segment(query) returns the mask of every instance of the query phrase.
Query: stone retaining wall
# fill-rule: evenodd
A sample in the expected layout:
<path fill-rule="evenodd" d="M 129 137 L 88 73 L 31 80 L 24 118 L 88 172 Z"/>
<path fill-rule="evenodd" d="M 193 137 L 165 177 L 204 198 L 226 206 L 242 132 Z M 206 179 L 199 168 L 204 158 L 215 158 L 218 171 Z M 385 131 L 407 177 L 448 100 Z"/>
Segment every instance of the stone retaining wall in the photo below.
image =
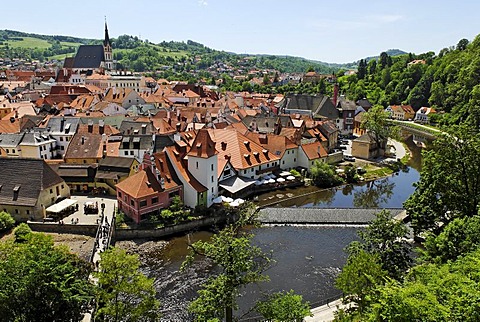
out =
<path fill-rule="evenodd" d="M 129 229 L 117 228 L 114 233 L 115 240 L 152 239 L 161 238 L 186 232 L 196 230 L 200 228 L 208 227 L 225 223 L 227 218 L 221 217 L 212 217 L 193 221 L 186 223 L 162 228 L 154 229 Z"/>
<path fill-rule="evenodd" d="M 67 224 L 60 225 L 59 223 L 47 223 L 31 222 L 27 222 L 32 231 L 50 233 L 63 233 L 83 235 L 95 237 L 97 229 L 97 225 Z"/>

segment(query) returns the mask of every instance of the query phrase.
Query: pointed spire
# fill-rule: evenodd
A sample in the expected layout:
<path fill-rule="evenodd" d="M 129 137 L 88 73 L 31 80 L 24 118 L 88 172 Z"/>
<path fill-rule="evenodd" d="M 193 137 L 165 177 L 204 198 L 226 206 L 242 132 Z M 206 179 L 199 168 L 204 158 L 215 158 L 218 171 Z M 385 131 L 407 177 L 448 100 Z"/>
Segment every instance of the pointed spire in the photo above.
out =
<path fill-rule="evenodd" d="M 105 33 L 104 46 L 110 45 L 111 46 L 110 40 L 109 37 L 108 29 L 107 25 L 106 16 L 105 17 Z"/>

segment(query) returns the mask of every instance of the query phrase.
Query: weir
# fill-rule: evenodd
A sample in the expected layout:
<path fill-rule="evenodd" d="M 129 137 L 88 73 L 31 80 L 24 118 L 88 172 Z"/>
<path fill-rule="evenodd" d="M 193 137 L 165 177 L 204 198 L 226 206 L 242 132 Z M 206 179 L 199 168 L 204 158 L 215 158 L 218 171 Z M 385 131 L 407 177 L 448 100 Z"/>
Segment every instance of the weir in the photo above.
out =
<path fill-rule="evenodd" d="M 384 209 L 378 208 L 310 208 L 264 208 L 259 211 L 259 219 L 262 224 L 272 224 L 311 225 L 366 225 L 375 219 L 375 214 Z M 391 212 L 392 218 L 397 218 L 403 221 L 406 217 L 406 211 L 401 208 L 383 208 Z"/>

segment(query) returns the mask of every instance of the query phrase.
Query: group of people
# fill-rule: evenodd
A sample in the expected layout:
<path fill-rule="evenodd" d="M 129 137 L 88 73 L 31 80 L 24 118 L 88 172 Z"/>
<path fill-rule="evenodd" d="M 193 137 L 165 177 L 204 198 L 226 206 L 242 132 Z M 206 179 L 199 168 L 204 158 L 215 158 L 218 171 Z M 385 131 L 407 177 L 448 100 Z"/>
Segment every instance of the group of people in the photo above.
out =
<path fill-rule="evenodd" d="M 109 236 L 110 225 L 108 222 L 108 217 L 104 216 L 98 230 L 98 235 L 96 240 L 95 241 L 95 249 L 99 248 L 100 252 L 104 251 L 107 247 L 108 240 Z"/>

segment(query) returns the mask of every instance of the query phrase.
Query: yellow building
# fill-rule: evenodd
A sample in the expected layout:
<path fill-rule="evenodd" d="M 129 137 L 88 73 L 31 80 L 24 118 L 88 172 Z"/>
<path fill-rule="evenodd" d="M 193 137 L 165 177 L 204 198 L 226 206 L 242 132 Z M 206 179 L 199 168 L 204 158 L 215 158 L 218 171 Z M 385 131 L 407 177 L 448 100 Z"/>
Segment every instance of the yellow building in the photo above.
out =
<path fill-rule="evenodd" d="M 45 215 L 45 209 L 61 198 L 67 198 L 71 195 L 69 188 L 63 179 L 55 173 L 45 161 L 40 159 L 10 158 L 0 158 L 0 169 L 2 169 L 2 174 L 0 177 L 0 210 L 10 213 L 17 222 L 23 222 L 29 220 L 42 220 Z"/>

